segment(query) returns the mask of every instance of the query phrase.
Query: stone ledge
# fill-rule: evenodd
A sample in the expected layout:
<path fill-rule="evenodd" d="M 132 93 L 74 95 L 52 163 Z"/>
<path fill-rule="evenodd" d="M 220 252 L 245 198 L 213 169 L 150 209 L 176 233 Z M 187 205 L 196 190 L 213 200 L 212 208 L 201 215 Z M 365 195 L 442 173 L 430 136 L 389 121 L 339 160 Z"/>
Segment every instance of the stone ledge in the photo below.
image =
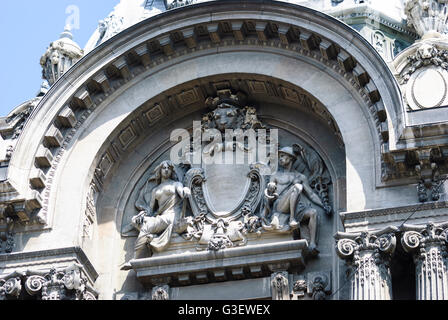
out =
<path fill-rule="evenodd" d="M 222 275 L 223 273 L 228 275 L 230 279 L 236 278 L 241 279 L 253 277 L 258 277 L 265 274 L 253 271 L 256 269 L 269 271 L 273 265 L 277 265 L 281 264 L 287 266 L 286 268 L 297 268 L 301 269 L 305 267 L 305 259 L 308 249 L 308 242 L 305 240 L 295 240 L 269 244 L 251 245 L 243 247 L 231 248 L 218 251 L 210 251 L 176 254 L 168 256 L 133 260 L 130 261 L 130 265 L 137 274 L 137 278 L 144 284 L 155 285 L 161 282 L 166 282 L 179 285 L 179 284 L 188 285 L 198 282 L 206 283 L 215 281 L 215 273 Z"/>
<path fill-rule="evenodd" d="M 411 205 L 389 208 L 384 208 L 353 212 L 343 212 L 339 213 L 342 221 L 344 223 L 348 220 L 353 220 L 357 219 L 377 217 L 384 216 L 392 214 L 399 214 L 410 213 L 416 211 L 422 211 L 436 209 L 448 208 L 448 201 L 440 201 L 436 202 L 419 203 Z"/>

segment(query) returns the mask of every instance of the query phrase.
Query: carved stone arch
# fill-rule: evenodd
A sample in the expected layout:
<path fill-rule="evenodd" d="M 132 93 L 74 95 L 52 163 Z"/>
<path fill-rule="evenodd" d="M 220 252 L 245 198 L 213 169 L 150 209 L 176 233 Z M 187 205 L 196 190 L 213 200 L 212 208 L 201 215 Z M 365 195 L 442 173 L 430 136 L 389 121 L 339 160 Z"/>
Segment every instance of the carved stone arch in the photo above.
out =
<path fill-rule="evenodd" d="M 323 160 L 332 178 L 331 194 L 330 198 L 336 212 L 346 211 L 345 176 L 345 150 L 336 124 L 330 115 L 326 118 L 312 110 L 327 110 L 317 99 L 302 89 L 283 80 L 257 74 L 224 73 L 194 80 L 169 89 L 152 98 L 140 106 L 118 125 L 108 137 L 97 154 L 90 170 L 92 181 L 101 186 L 98 208 L 98 221 L 100 225 L 99 236 L 92 241 L 92 245 L 97 247 L 97 252 L 104 252 L 109 245 L 113 246 L 120 266 L 132 258 L 136 232 L 129 232 L 130 219 L 137 211 L 135 204 L 138 195 L 155 168 L 162 160 L 167 160 L 170 147 L 169 134 L 171 129 L 178 128 L 191 129 L 193 120 L 200 120 L 206 110 L 205 106 L 206 88 L 214 89 L 229 86 L 236 91 L 256 82 L 259 87 L 270 86 L 262 95 L 248 91 L 248 105 L 257 107 L 258 114 L 263 123 L 273 128 L 279 128 L 282 132 L 282 141 L 285 146 L 291 143 L 300 143 L 315 150 Z M 340 228 L 340 222 L 336 214 L 330 218 L 320 215 L 321 230 L 330 235 Z M 157 125 L 141 127 L 142 120 L 147 121 L 150 114 L 160 114 L 156 111 L 164 106 L 171 110 L 170 117 L 161 118 Z M 95 174 L 102 166 L 100 162 L 110 156 L 115 160 L 107 175 L 99 177 Z M 181 237 L 176 237 L 168 251 L 171 253 L 186 249 Z M 130 278 L 123 282 L 117 282 L 117 288 L 136 288 L 135 279 Z M 191 91 L 196 91 L 197 99 L 189 100 L 186 108 L 181 102 L 184 95 L 195 96 Z M 115 266 L 108 266 L 107 276 L 114 278 L 119 271 Z M 101 234 L 116 234 L 111 240 L 114 244 L 105 244 Z M 288 89 L 289 95 L 280 95 L 281 88 Z M 140 130 L 134 137 L 128 132 Z M 195 251 L 195 243 L 191 243 L 189 249 Z M 325 245 L 330 249 L 333 239 Z M 270 96 L 274 90 L 278 94 Z M 170 103 L 178 105 L 168 107 Z M 111 223 L 110 227 L 104 226 Z M 124 141 L 123 136 L 128 140 Z"/>
<path fill-rule="evenodd" d="M 150 101 L 174 88 L 182 90 L 182 86 L 197 79 L 208 79 L 216 75 L 250 75 L 268 82 L 277 79 L 292 86 L 288 89 L 309 94 L 322 104 L 340 132 L 345 144 L 347 191 L 347 204 L 342 198 L 340 209 L 355 210 L 380 207 L 385 190 L 376 188 L 381 184 L 381 154 L 393 146 L 396 132 L 401 126 L 401 100 L 397 85 L 385 63 L 368 43 L 352 29 L 338 21 L 308 8 L 277 2 L 238 1 L 229 0 L 197 5 L 155 16 L 130 28 L 93 50 L 62 77 L 51 89 L 31 115 L 20 138 L 10 163 L 7 180 L 30 205 L 27 210 L 41 215 L 43 227 L 53 229 L 45 236 L 61 245 L 76 242 L 80 234 L 82 217 L 87 205 L 86 198 L 93 180 L 106 176 L 118 158 L 116 147 L 111 148 L 112 134 L 131 137 L 144 129 L 139 121 L 129 124 L 125 120 L 138 116 L 146 119 L 153 130 L 160 130 L 159 121 L 176 108 L 166 95 L 162 102 Z M 117 215 L 112 221 L 104 221 L 98 215 L 98 223 L 121 225 Z M 30 236 L 25 236 L 23 247 L 38 245 Z M 285 100 L 294 99 L 294 94 L 280 91 L 279 96 Z M 186 115 L 193 113 L 192 104 L 185 103 Z M 108 235 L 100 241 L 116 240 L 118 234 Z M 102 211 L 115 211 L 114 206 L 103 206 Z M 123 262 L 114 260 L 114 268 Z M 211 93 L 203 91 L 202 98 Z"/>

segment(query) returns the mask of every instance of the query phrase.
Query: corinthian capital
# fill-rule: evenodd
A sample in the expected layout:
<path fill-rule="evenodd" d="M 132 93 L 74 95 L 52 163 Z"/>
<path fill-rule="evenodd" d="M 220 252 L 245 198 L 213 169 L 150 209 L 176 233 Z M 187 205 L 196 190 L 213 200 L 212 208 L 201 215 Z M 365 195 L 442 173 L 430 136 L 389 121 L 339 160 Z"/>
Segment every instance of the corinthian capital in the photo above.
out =
<path fill-rule="evenodd" d="M 362 251 L 368 250 L 389 255 L 392 255 L 396 247 L 396 239 L 395 234 L 399 229 L 396 227 L 388 227 L 379 231 L 375 231 L 354 233 L 348 233 L 338 232 L 335 236 L 336 241 L 337 239 L 336 249 L 338 256 L 342 259 L 356 259 L 357 255 Z"/>
<path fill-rule="evenodd" d="M 406 252 L 413 252 L 419 248 L 424 248 L 429 245 L 433 244 L 440 245 L 444 245 L 448 244 L 448 222 L 440 223 L 436 224 L 432 222 L 425 225 L 418 225 L 404 224 L 401 228 L 402 231 L 404 231 L 401 242 Z"/>
<path fill-rule="evenodd" d="M 40 295 L 42 300 L 96 300 L 97 293 L 94 288 L 89 285 L 87 280 L 81 273 L 82 266 L 77 264 L 73 264 L 65 268 L 57 269 L 53 267 L 48 271 L 33 271 L 27 270 L 26 275 L 25 288 L 28 294 L 32 296 L 36 295 Z"/>

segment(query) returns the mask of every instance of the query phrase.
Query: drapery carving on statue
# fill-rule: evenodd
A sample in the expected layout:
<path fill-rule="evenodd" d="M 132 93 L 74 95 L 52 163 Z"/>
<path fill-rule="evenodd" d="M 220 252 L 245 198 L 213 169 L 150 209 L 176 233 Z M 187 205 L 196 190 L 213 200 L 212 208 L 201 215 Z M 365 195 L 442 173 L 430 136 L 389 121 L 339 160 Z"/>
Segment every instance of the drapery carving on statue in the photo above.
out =
<path fill-rule="evenodd" d="M 181 234 L 187 231 L 188 225 L 191 224 L 191 217 L 186 219 L 185 215 L 187 203 L 184 199 L 190 195 L 190 189 L 185 187 L 179 181 L 174 166 L 171 161 L 164 161 L 156 167 L 151 177 L 144 186 L 140 192 L 138 199 L 135 205 L 139 212 L 132 219 L 132 226 L 139 231 L 134 250 L 134 258 L 136 259 L 151 256 L 153 252 L 160 252 L 166 249 L 169 244 L 173 233 Z"/>
<path fill-rule="evenodd" d="M 324 175 L 325 168 L 323 163 L 319 156 L 313 151 L 305 149 L 296 143 L 292 147 L 285 147 L 279 150 L 278 155 L 279 166 L 277 172 L 271 176 L 264 193 L 264 201 L 261 212 L 263 229 L 268 231 L 283 232 L 289 232 L 299 228 L 302 221 L 306 222 L 309 232 L 310 243 L 309 250 L 312 255 L 317 255 L 319 252 L 316 245 L 317 225 L 317 209 L 303 201 L 303 195 L 306 195 L 311 202 L 324 210 L 327 214 L 331 214 L 332 208 L 329 203 L 328 192 L 328 186 L 331 181 L 329 177 Z M 317 190 L 318 194 L 314 191 Z"/>

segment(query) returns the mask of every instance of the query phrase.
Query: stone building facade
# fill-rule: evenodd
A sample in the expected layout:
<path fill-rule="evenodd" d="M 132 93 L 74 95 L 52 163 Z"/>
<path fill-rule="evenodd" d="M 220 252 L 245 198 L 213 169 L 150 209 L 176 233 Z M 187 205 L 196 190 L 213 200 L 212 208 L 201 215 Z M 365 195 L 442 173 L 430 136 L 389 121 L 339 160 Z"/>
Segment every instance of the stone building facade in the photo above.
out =
<path fill-rule="evenodd" d="M 196 1 L 124 0 L 102 21 L 83 50 L 73 40 L 68 28 L 48 49 L 41 59 L 45 82 L 36 97 L 15 108 L 7 117 L 0 119 L 0 241 L 0 295 L 1 299 L 84 300 L 250 299 L 305 300 L 448 299 L 447 247 L 448 219 L 446 185 L 448 146 L 448 72 L 447 8 L 444 1 L 348 1 L 268 1 L 240 0 Z M 218 162 L 223 155 L 231 162 Z"/>

